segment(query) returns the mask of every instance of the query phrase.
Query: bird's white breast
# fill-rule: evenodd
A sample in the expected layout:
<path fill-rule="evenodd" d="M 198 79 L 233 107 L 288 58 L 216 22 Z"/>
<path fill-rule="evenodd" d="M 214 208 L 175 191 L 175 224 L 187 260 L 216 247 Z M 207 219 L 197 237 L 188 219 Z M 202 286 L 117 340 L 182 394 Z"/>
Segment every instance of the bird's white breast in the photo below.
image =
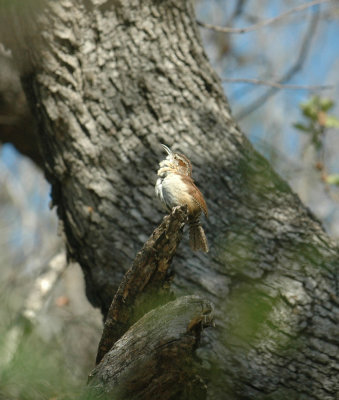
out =
<path fill-rule="evenodd" d="M 164 178 L 159 177 L 156 183 L 155 190 L 156 194 L 164 206 L 169 210 L 174 207 L 180 205 L 189 204 L 190 200 L 190 196 L 187 192 L 185 184 L 181 179 L 180 175 L 174 173 L 170 173 Z"/>

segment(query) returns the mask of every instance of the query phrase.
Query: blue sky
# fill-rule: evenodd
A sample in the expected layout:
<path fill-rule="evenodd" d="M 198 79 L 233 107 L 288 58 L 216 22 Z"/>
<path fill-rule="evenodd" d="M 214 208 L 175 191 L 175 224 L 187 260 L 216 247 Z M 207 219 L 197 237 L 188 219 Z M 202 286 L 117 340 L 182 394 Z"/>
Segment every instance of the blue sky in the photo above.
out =
<path fill-rule="evenodd" d="M 326 193 L 323 185 L 314 169 L 315 160 L 310 153 L 305 151 L 306 135 L 296 130 L 292 124 L 303 119 L 298 105 L 306 100 L 314 93 L 304 90 L 281 90 L 255 111 L 237 122 L 257 149 L 265 155 L 274 165 L 277 170 L 292 186 L 306 204 L 322 219 L 333 234 L 339 236 L 339 221 L 338 202 L 334 187 L 331 193 Z M 304 11 L 292 15 L 292 16 L 258 30 L 242 34 L 234 34 L 230 35 L 232 53 L 220 58 L 216 44 L 220 39 L 211 31 L 201 28 L 205 48 L 212 64 L 222 78 L 252 78 L 275 81 L 281 77 L 296 61 L 300 47 L 312 17 L 320 6 L 314 6 Z M 330 112 L 339 117 L 339 5 L 333 2 L 320 5 L 323 13 L 331 4 L 332 10 L 326 14 L 326 18 L 319 21 L 308 52 L 301 69 L 287 83 L 301 85 L 334 85 L 333 90 L 317 91 L 319 95 L 332 98 L 336 103 L 336 108 Z M 233 27 L 243 28 L 258 22 L 278 15 L 308 1 L 264 0 L 246 1 L 245 16 L 236 20 Z M 238 83 L 224 83 L 223 86 L 234 114 L 238 114 L 249 104 L 268 89 L 267 87 Z M 199 1 L 197 9 L 197 19 L 210 24 L 224 26 L 237 1 L 232 0 Z M 325 150 L 326 154 L 326 165 L 330 173 L 339 172 L 338 158 L 339 142 L 339 130 L 332 130 L 327 133 Z M 255 17 L 255 21 L 250 18 Z"/>

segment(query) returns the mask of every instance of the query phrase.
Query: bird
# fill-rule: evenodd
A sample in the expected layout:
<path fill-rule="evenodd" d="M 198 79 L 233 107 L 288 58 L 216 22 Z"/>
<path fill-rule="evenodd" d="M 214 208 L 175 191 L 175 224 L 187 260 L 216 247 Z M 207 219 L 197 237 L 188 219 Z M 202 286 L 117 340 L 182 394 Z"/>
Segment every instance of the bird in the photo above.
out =
<path fill-rule="evenodd" d="M 155 192 L 157 196 L 166 210 L 171 211 L 172 207 L 187 205 L 188 213 L 189 235 L 190 248 L 195 251 L 200 250 L 204 252 L 208 252 L 208 243 L 203 229 L 200 222 L 200 217 L 203 212 L 207 218 L 208 214 L 207 206 L 202 194 L 195 184 L 192 177 L 192 165 L 188 158 L 182 154 L 173 152 L 166 145 L 162 144 L 161 145 L 167 154 L 166 158 L 159 163 L 159 168 L 157 172 L 157 179 L 155 187 Z"/>

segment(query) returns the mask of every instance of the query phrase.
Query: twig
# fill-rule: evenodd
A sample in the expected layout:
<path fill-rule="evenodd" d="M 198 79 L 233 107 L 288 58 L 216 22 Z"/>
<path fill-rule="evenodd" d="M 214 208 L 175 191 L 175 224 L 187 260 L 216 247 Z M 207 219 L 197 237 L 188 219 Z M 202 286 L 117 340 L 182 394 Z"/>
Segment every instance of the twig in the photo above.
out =
<path fill-rule="evenodd" d="M 233 83 L 248 83 L 258 85 L 270 86 L 278 89 L 282 89 L 305 90 L 311 91 L 320 90 L 325 90 L 332 89 L 335 87 L 332 85 L 305 85 L 285 84 L 281 83 L 272 81 L 268 81 L 259 79 L 245 78 L 224 78 L 223 77 L 222 82 Z"/>
<path fill-rule="evenodd" d="M 313 6 L 318 5 L 325 3 L 331 2 L 334 0 L 314 0 L 314 1 L 300 5 L 289 10 L 275 17 L 261 21 L 261 22 L 254 24 L 248 27 L 242 28 L 223 27 L 210 24 L 199 21 L 196 22 L 201 27 L 224 33 L 235 34 L 244 33 L 253 31 L 276 22 L 287 17 L 292 14 L 302 11 Z"/>
<path fill-rule="evenodd" d="M 301 68 L 306 57 L 311 47 L 311 43 L 319 20 L 319 12 L 314 13 L 304 36 L 299 52 L 298 56 L 294 64 L 288 70 L 278 81 L 277 83 L 282 84 L 287 81 L 291 79 Z M 256 110 L 260 107 L 270 98 L 277 93 L 278 89 L 279 88 L 273 87 L 266 91 L 263 95 L 259 97 L 254 101 L 242 110 L 239 114 L 234 116 L 239 120 Z"/>

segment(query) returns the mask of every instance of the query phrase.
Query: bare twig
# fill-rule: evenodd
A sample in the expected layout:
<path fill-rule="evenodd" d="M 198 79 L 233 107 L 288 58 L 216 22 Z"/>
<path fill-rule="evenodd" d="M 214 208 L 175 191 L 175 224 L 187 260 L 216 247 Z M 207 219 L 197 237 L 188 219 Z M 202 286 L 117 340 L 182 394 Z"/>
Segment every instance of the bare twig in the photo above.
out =
<path fill-rule="evenodd" d="M 248 27 L 242 28 L 223 27 L 210 24 L 199 21 L 197 21 L 198 25 L 205 28 L 219 32 L 232 34 L 236 34 L 250 32 L 271 24 L 283 19 L 293 14 L 307 9 L 313 6 L 331 2 L 334 0 L 314 0 L 314 1 L 302 4 L 287 11 L 275 17 L 267 19 L 255 24 Z"/>
<path fill-rule="evenodd" d="M 312 17 L 305 34 L 300 48 L 298 56 L 295 62 L 281 78 L 276 83 L 282 84 L 287 81 L 291 79 L 301 68 L 306 58 L 311 47 L 312 40 L 314 36 L 317 26 L 319 19 L 319 12 L 317 12 L 312 15 Z M 266 91 L 263 95 L 259 97 L 246 107 L 238 114 L 234 116 L 239 120 L 256 110 L 260 107 L 280 89 L 273 87 Z"/>
<path fill-rule="evenodd" d="M 268 81 L 259 79 L 245 78 L 223 78 L 221 82 L 232 83 L 248 83 L 258 85 L 270 86 L 279 89 L 305 90 L 311 91 L 332 89 L 335 87 L 332 85 L 305 85 L 285 84 L 273 81 Z"/>

